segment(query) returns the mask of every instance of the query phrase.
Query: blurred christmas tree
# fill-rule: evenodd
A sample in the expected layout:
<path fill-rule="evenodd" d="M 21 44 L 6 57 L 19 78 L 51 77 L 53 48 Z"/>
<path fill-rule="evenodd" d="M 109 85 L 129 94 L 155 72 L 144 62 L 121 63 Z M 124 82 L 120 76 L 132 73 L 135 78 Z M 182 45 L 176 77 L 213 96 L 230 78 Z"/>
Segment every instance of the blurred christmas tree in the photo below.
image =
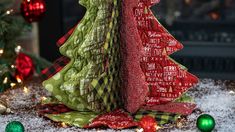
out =
<path fill-rule="evenodd" d="M 30 27 L 30 25 L 25 22 L 21 16 L 14 14 L 14 10 L 13 8 L 14 4 L 14 0 L 1 0 L 0 3 L 0 55 L 1 59 L 0 60 L 0 64 L 8 64 L 13 63 L 16 57 L 16 53 L 15 51 L 16 45 L 16 41 L 19 36 L 22 35 L 27 28 L 25 27 Z"/>
<path fill-rule="evenodd" d="M 23 77 L 25 77 L 33 74 L 32 70 L 36 70 L 39 74 L 41 70 L 50 65 L 50 63 L 45 60 L 38 57 L 34 55 L 27 53 L 18 45 L 17 46 L 17 41 L 20 36 L 27 32 L 31 30 L 31 25 L 27 23 L 26 22 L 20 14 L 19 11 L 20 0 L 1 0 L 0 3 L 0 92 L 1 92 L 8 88 L 13 86 L 17 83 L 17 78 L 20 83 L 22 80 L 22 75 L 20 79 L 15 77 L 17 77 L 17 71 L 16 62 L 18 62 L 18 65 L 22 65 L 22 62 L 24 62 L 23 65 L 26 65 L 27 70 L 21 69 L 19 70 L 24 70 L 25 71 L 27 75 Z M 20 52 L 21 53 L 21 57 L 19 57 Z M 31 62 L 30 66 L 32 67 L 28 67 Z"/>

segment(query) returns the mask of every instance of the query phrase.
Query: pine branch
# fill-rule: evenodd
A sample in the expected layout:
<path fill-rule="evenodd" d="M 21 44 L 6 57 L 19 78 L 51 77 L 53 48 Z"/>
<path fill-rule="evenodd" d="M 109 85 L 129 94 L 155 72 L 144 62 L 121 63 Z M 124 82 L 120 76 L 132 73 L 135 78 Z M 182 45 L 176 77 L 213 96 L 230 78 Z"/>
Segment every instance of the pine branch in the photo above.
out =
<path fill-rule="evenodd" d="M 9 63 L 13 63 L 16 56 L 15 50 L 16 44 L 17 39 L 28 29 L 29 25 L 30 24 L 27 24 L 21 16 L 18 16 L 13 13 L 15 12 L 7 13 L 7 11 L 13 10 L 13 5 L 15 5 L 16 1 L 14 0 L 1 0 L 0 5 L 0 48 L 4 50 L 4 52 L 2 56 L 1 54 L 1 59 L 6 61 Z"/>

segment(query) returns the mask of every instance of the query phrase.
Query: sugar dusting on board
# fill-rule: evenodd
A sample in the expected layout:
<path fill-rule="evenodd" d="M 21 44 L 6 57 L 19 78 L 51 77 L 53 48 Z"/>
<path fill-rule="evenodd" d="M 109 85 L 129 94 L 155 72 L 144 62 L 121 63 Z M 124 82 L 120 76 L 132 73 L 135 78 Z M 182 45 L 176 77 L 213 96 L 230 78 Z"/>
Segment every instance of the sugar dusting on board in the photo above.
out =
<path fill-rule="evenodd" d="M 94 129 L 92 130 L 84 130 L 73 127 L 68 127 L 64 128 L 55 124 L 49 120 L 42 118 L 38 116 L 35 110 L 36 105 L 38 104 L 43 97 L 48 95 L 46 91 L 42 90 L 42 86 L 38 83 L 30 83 L 26 86 L 21 86 L 20 88 L 14 89 L 5 93 L 4 95 L 0 95 L 0 99 L 5 100 L 14 113 L 13 114 L 3 115 L 0 116 L 0 131 L 4 131 L 5 127 L 7 123 L 14 120 L 22 122 L 24 124 L 26 131 L 37 131 L 56 132 L 54 131 L 61 132 L 68 132 L 66 131 L 72 132 L 83 131 L 87 132 L 91 131 L 98 131 Z M 220 132 L 234 131 L 235 125 L 235 86 L 228 88 L 225 82 L 220 81 L 216 81 L 209 79 L 203 79 L 196 87 L 189 91 L 189 95 L 193 96 L 195 101 L 197 104 L 199 109 L 204 113 L 210 114 L 215 118 L 216 122 L 216 130 Z M 171 128 L 170 130 L 175 132 L 188 131 L 192 132 L 193 131 L 197 131 L 195 123 L 197 117 L 201 114 L 195 113 L 188 117 L 188 122 L 187 120 L 186 126 L 180 129 L 176 128 Z M 109 130 L 98 130 L 101 132 L 113 132 L 114 130 L 107 129 Z M 121 132 L 127 132 L 131 131 L 132 132 L 136 131 L 136 129 L 128 129 Z M 169 131 L 169 129 L 159 130 L 162 131 Z M 27 89 L 23 88 L 26 87 Z"/>
<path fill-rule="evenodd" d="M 233 91 L 235 91 L 235 87 L 234 86 L 233 90 L 228 90 L 224 83 L 221 81 L 206 80 L 202 80 L 202 82 L 197 86 L 199 87 L 195 88 L 199 92 L 192 92 L 192 96 L 195 97 L 195 100 L 199 108 L 205 113 L 207 113 L 211 115 L 215 118 L 216 122 L 216 129 L 221 132 L 230 131 L 230 132 L 234 131 L 235 125 L 235 94 L 233 94 Z M 190 116 L 190 120 L 195 120 L 195 119 L 194 115 Z"/>
<path fill-rule="evenodd" d="M 212 115 L 215 119 L 216 121 L 216 125 L 215 129 L 220 132 L 226 132 L 230 131 L 230 132 L 234 131 L 235 125 L 235 95 L 234 93 L 235 89 L 235 85 L 232 89 L 228 89 L 224 82 L 220 81 L 216 81 L 209 79 L 204 79 L 193 89 L 188 94 L 195 98 L 194 99 L 197 104 L 198 108 L 204 113 Z M 196 126 L 196 122 L 195 124 L 197 117 L 201 114 L 196 114 L 194 113 L 188 117 L 188 123 L 189 121 L 188 127 L 187 127 L 183 130 L 181 130 L 175 129 L 174 132 L 184 131 L 188 131 L 192 132 L 193 131 L 197 132 Z"/>

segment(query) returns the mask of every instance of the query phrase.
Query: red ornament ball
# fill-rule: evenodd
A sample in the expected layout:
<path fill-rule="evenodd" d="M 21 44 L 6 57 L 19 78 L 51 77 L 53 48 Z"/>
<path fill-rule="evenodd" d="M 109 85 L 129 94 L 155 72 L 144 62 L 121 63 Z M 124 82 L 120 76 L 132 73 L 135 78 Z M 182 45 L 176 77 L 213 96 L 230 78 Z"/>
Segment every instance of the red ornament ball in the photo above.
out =
<path fill-rule="evenodd" d="M 23 0 L 21 4 L 21 12 L 22 16 L 26 19 L 25 20 L 31 23 L 32 22 L 36 22 L 40 20 L 45 14 L 46 10 L 46 5 L 44 0 Z"/>
<path fill-rule="evenodd" d="M 139 122 L 139 125 L 142 129 L 143 127 L 144 132 L 156 132 L 157 130 L 157 124 L 155 120 L 152 116 L 145 116 L 141 118 Z"/>
<path fill-rule="evenodd" d="M 31 57 L 23 53 L 19 53 L 15 61 L 16 69 L 16 74 L 15 76 L 20 78 L 18 79 L 24 80 L 33 75 L 35 67 L 34 69 L 34 67 L 33 60 L 30 58 Z"/>

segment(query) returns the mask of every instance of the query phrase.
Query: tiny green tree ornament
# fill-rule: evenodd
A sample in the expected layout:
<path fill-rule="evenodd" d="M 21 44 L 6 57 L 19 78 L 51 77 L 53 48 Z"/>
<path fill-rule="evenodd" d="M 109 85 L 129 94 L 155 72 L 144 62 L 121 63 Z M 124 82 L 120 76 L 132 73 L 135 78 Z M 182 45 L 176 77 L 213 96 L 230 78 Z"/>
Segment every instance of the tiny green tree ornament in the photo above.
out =
<path fill-rule="evenodd" d="M 214 119 L 211 115 L 205 114 L 201 115 L 200 115 L 197 120 L 197 127 L 200 131 L 205 132 L 210 132 L 214 129 L 216 124 Z"/>
<path fill-rule="evenodd" d="M 8 123 L 6 127 L 5 132 L 24 132 L 24 127 L 22 123 L 18 121 L 13 121 L 9 123 Z"/>

